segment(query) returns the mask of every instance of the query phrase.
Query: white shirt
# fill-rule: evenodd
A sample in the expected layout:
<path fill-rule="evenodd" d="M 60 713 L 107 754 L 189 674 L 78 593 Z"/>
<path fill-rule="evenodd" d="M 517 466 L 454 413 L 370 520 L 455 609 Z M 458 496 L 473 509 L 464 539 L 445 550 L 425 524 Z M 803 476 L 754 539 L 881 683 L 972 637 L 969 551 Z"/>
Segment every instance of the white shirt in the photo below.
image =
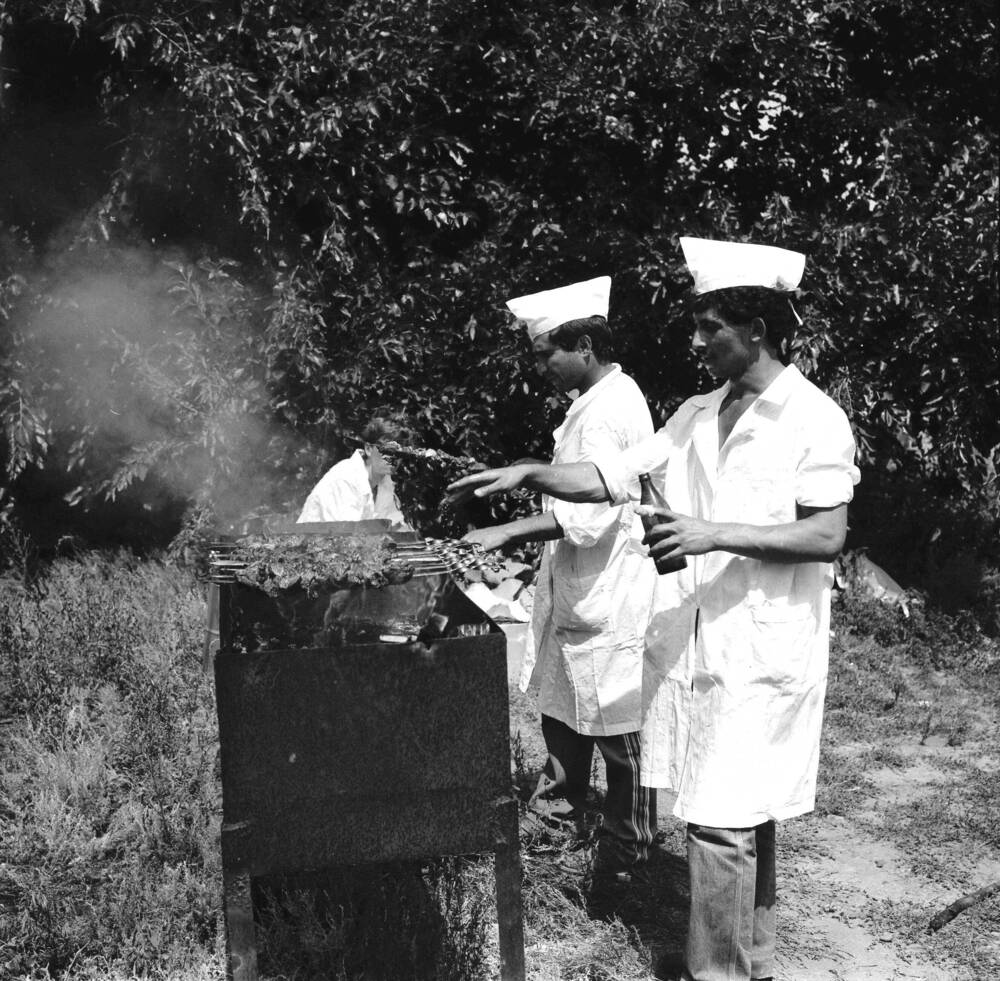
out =
<path fill-rule="evenodd" d="M 362 451 L 358 449 L 349 457 L 332 466 L 310 492 L 296 523 L 314 522 L 357 521 L 383 517 L 395 524 L 403 524 L 405 520 L 398 507 L 391 478 L 387 473 L 377 485 L 377 494 L 373 494 Z"/>
<path fill-rule="evenodd" d="M 822 562 L 766 562 L 720 551 L 689 557 L 686 570 L 660 577 L 647 637 L 643 698 L 642 769 L 644 784 L 672 789 L 677 795 L 674 813 L 684 821 L 718 827 L 746 827 L 803 813 L 813 809 L 823 704 L 828 666 L 831 564 Z M 636 474 L 651 471 L 672 509 L 704 520 L 768 525 L 795 521 L 797 505 L 831 507 L 850 501 L 860 474 L 854 464 L 855 442 L 843 411 L 792 367 L 787 367 L 740 417 L 723 445 L 719 446 L 718 413 L 729 386 L 687 400 L 660 431 L 638 447 L 596 461 L 615 503 L 637 494 Z"/>
<path fill-rule="evenodd" d="M 641 541 L 644 529 L 631 504 L 572 504 L 545 498 L 542 505 L 553 510 L 565 538 L 545 543 L 532 612 L 532 622 L 522 666 L 521 689 L 538 684 L 540 711 L 587 735 L 612 735 L 639 730 L 641 718 L 642 644 L 656 578 L 654 565 Z M 653 429 L 647 403 L 634 381 L 613 364 L 612 371 L 573 402 L 562 425 L 556 429 L 553 463 L 577 462 L 620 451 L 652 435 Z"/>

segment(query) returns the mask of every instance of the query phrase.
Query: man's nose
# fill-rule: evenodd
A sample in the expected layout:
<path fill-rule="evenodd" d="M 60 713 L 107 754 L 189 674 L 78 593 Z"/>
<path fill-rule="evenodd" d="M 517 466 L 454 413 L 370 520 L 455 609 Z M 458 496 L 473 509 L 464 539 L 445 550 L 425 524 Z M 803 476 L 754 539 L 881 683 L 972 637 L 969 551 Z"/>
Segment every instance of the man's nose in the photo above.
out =
<path fill-rule="evenodd" d="M 706 345 L 699 329 L 695 329 L 692 334 L 691 341 L 691 349 L 697 353 L 704 349 Z"/>

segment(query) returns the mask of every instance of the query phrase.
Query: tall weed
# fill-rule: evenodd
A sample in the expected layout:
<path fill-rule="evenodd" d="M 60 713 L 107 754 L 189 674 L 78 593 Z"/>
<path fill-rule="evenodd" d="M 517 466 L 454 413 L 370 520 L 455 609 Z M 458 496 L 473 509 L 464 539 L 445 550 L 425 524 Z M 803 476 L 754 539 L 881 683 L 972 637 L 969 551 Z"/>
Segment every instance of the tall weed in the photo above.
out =
<path fill-rule="evenodd" d="M 0 590 L 0 792 L 0 978 L 147 978 L 166 980 L 221 977 L 223 958 L 219 824 L 221 813 L 217 726 L 212 679 L 203 672 L 201 658 L 205 613 L 202 589 L 188 571 L 119 554 L 61 558 L 31 588 Z M 281 891 L 280 904 L 263 902 L 259 934 L 263 964 L 287 979 L 381 976 L 473 981 L 485 975 L 486 919 L 492 907 L 492 881 L 479 864 L 442 859 L 416 874 L 410 869 L 357 873 L 350 891 L 331 902 Z"/>
<path fill-rule="evenodd" d="M 124 554 L 59 559 L 33 589 L 0 592 L 0 715 L 6 720 L 0 786 L 0 976 L 30 978 L 104 966 L 163 978 L 188 970 L 218 952 L 219 913 L 217 734 L 211 681 L 201 670 L 200 647 L 205 615 L 201 589 L 188 574 L 157 562 L 139 562 Z"/>

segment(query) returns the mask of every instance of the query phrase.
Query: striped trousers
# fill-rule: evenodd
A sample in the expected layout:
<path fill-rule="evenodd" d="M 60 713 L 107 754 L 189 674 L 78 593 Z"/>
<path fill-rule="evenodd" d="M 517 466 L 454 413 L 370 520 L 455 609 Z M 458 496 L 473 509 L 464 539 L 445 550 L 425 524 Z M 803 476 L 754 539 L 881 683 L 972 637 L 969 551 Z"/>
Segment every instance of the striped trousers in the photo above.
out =
<path fill-rule="evenodd" d="M 646 861 L 657 829 L 656 790 L 641 786 L 639 779 L 639 733 L 633 732 L 610 736 L 592 736 L 578 733 L 563 722 L 542 714 L 542 731 L 548 755 L 544 773 L 557 785 L 551 789 L 565 796 L 569 804 L 583 812 L 590 781 L 591 765 L 595 744 L 600 751 L 605 763 L 608 790 L 605 799 L 593 867 L 595 871 L 625 871 Z"/>

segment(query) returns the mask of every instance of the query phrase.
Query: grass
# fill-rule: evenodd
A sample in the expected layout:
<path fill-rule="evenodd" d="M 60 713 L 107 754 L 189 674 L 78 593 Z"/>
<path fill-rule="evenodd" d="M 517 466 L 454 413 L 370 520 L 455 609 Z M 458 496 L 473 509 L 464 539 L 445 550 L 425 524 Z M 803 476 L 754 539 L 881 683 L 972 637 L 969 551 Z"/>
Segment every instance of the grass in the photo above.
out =
<path fill-rule="evenodd" d="M 164 978 L 197 971 L 219 952 L 218 789 L 212 689 L 200 666 L 203 603 L 194 583 L 165 565 L 135 562 L 127 557 L 94 556 L 57 563 L 33 591 L 5 590 L 0 605 L 0 704 L 5 724 L 0 789 L 0 896 L 0 974 L 24 978 L 119 971 L 126 975 L 151 970 Z"/>
<path fill-rule="evenodd" d="M 224 939 L 220 910 L 218 741 L 211 678 L 202 670 L 203 592 L 189 571 L 120 554 L 61 558 L 31 585 L 12 579 L 0 585 L 0 975 L 12 979 L 213 981 L 224 976 Z M 816 821 L 835 815 L 901 846 L 917 875 L 957 891 L 976 861 L 1000 848 L 1000 781 L 996 745 L 1000 652 L 966 620 L 917 606 L 909 620 L 887 607 L 851 597 L 837 607 Z M 271 980 L 390 978 L 445 980 L 495 978 L 498 968 L 491 859 L 462 858 L 345 876 L 318 889 L 287 884 L 261 901 L 261 967 Z M 649 881 L 624 892 L 593 894 L 584 886 L 589 840 L 542 826 L 527 827 L 522 840 L 526 953 L 531 981 L 650 981 L 654 961 L 682 944 L 687 900 L 682 828 L 667 820 Z M 972 978 L 991 976 L 996 963 L 969 943 L 970 931 L 995 935 L 996 900 L 968 911 L 929 942 L 921 932 L 925 911 L 903 900 L 872 903 L 865 914 L 874 929 L 916 949 L 946 954 Z M 525 796 L 544 757 L 533 700 L 516 692 L 511 695 L 514 776 Z M 879 781 L 908 782 L 918 762 L 923 766 L 921 793 L 883 806 Z M 791 832 L 787 839 L 809 851 L 808 834 Z"/>

